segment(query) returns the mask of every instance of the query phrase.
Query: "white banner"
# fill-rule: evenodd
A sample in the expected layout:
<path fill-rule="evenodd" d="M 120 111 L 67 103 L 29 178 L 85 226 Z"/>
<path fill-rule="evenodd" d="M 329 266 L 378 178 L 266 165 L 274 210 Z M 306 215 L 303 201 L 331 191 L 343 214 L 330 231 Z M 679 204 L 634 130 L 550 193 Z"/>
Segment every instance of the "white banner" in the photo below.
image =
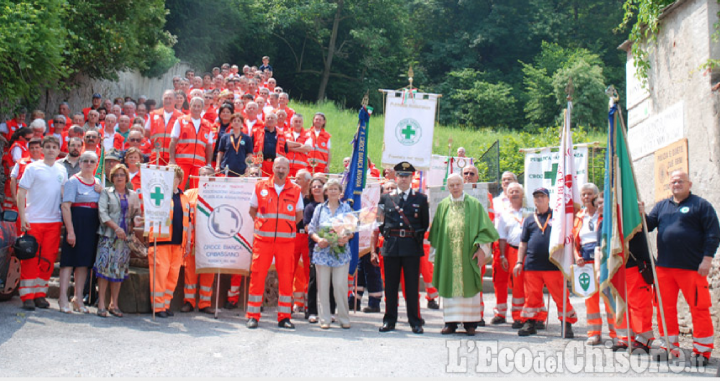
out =
<path fill-rule="evenodd" d="M 252 251 L 254 224 L 249 214 L 249 205 L 252 193 L 258 178 L 236 178 L 232 177 L 218 178 L 201 177 L 199 183 L 199 191 L 195 214 L 195 243 L 196 269 L 197 273 L 222 273 L 249 274 L 252 257 Z"/>
<path fill-rule="evenodd" d="M 475 162 L 474 158 L 466 158 L 452 157 L 437 155 L 432 155 L 430 168 L 428 172 L 427 183 L 427 187 L 442 186 L 448 166 L 448 161 L 451 161 L 452 166 L 448 174 L 459 173 L 462 175 L 462 169 L 464 166 L 473 165 Z"/>
<path fill-rule="evenodd" d="M 597 291 L 597 280 L 595 274 L 594 267 L 590 264 L 580 267 L 574 264 L 572 268 L 573 276 L 573 287 L 572 291 L 577 295 L 586 298 L 591 296 Z"/>
<path fill-rule="evenodd" d="M 550 191 L 550 206 L 554 207 L 556 198 L 556 188 L 555 184 L 557 171 L 560 159 L 560 154 L 556 147 L 555 153 L 550 148 L 546 148 L 538 152 L 526 152 L 525 159 L 525 165 L 524 184 L 527 207 L 534 211 L 534 204 L 532 191 L 540 187 L 544 187 Z M 575 171 L 578 187 L 588 182 L 588 153 L 589 151 L 587 146 L 578 146 L 574 151 L 574 163 Z"/>
<path fill-rule="evenodd" d="M 407 96 L 403 97 L 400 92 L 388 92 L 385 115 L 384 142 L 382 160 L 383 165 L 393 166 L 402 161 L 408 161 L 418 170 L 426 170 L 430 168 L 435 117 L 437 101 L 437 95 L 417 93 L 411 97 Z"/>
<path fill-rule="evenodd" d="M 372 213 L 377 211 L 377 206 L 381 193 L 381 187 L 379 182 L 373 183 L 368 182 L 363 190 L 361 208 L 367 210 Z M 374 229 L 374 225 L 369 228 L 359 230 L 359 257 L 363 256 L 371 251 L 371 239 Z"/>
<path fill-rule="evenodd" d="M 464 184 L 464 192 L 478 199 L 483 206 L 486 212 L 489 210 L 488 189 L 488 183 L 475 183 L 473 184 Z M 445 187 L 440 186 L 436 187 L 428 187 L 428 199 L 430 210 L 430 221 L 432 221 L 438 206 L 439 202 L 450 195 L 449 190 Z"/>
<path fill-rule="evenodd" d="M 154 233 L 159 237 L 165 237 L 169 236 L 169 226 L 171 222 L 169 220 L 173 191 L 173 182 L 175 173 L 170 167 L 166 167 L 151 165 L 141 165 L 140 169 L 141 173 L 141 189 L 145 190 L 143 199 L 144 215 L 144 234 L 148 235 L 152 227 Z"/>

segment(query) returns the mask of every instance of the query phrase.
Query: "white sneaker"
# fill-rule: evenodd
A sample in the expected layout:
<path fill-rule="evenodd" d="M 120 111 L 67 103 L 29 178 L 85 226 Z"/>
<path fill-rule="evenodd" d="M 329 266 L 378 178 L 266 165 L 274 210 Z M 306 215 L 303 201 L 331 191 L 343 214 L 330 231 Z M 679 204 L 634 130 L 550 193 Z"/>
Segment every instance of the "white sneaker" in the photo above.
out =
<path fill-rule="evenodd" d="M 602 344 L 602 341 L 601 336 L 592 336 L 588 338 L 586 342 L 586 345 L 592 346 L 596 346 Z"/>
<path fill-rule="evenodd" d="M 308 322 L 312 324 L 314 324 L 318 322 L 318 317 L 315 315 L 310 315 L 308 318 Z"/>

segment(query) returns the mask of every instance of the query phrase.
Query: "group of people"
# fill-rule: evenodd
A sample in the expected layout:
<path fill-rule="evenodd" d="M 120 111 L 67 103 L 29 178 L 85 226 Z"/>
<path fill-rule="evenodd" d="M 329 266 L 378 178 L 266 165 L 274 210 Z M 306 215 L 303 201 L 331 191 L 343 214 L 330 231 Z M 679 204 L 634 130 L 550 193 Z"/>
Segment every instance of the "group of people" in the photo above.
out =
<path fill-rule="evenodd" d="M 27 128 L 23 110 L 0 128 L 9 144 L 3 159 L 11 179 L 6 185 L 5 209 L 17 208 L 19 229 L 37 238 L 40 249 L 34 258 L 22 261 L 19 293 L 25 309 L 48 308 L 47 287 L 60 245 L 63 225 L 59 308 L 63 313 L 90 312 L 83 302 L 91 269 L 99 290 L 97 316 L 123 315 L 118 306 L 119 287 L 127 276 L 132 237 L 142 224 L 139 164 L 147 161 L 172 167 L 175 174 L 170 233 L 148 250 L 151 273 L 152 308 L 160 319 L 174 315 L 169 305 L 184 265 L 184 301 L 181 311 L 215 312 L 211 302 L 214 275 L 194 273 L 194 212 L 198 194 L 196 176 L 259 176 L 248 210 L 255 228 L 246 313 L 248 329 L 259 327 L 267 274 L 273 262 L 278 275 L 278 327 L 291 329 L 294 310 L 327 330 L 336 319 L 342 328 L 351 328 L 349 309 L 360 308 L 365 290 L 370 295 L 365 313 L 379 313 L 384 294 L 385 309 L 380 332 L 395 331 L 398 320 L 398 293 L 402 288 L 412 333 L 424 333 L 420 302 L 420 275 L 425 283 L 427 308 L 438 309 L 441 296 L 444 322 L 441 334 L 453 334 L 461 327 L 469 336 L 485 325 L 482 283 L 486 263 L 491 262 L 496 299 L 491 325 L 509 324 L 522 336 L 533 335 L 546 327 L 548 312 L 542 296 L 546 287 L 556 303 L 565 338 L 573 338 L 577 315 L 568 296 L 562 294 L 564 277 L 549 257 L 552 215 L 547 188 L 532 189 L 535 212 L 525 214 L 524 188 L 510 171 L 501 175 L 502 191 L 497 197 L 487 196 L 488 209 L 477 199 L 464 192 L 464 184 L 478 182 L 478 169 L 471 164 L 446 179 L 450 196 L 440 202 L 431 222 L 427 195 L 422 194 L 412 163 L 402 162 L 381 172 L 373 167 L 370 174 L 381 179 L 383 193 L 378 204 L 378 220 L 369 253 L 359 258 L 357 278 L 350 273 L 352 233 L 338 237 L 331 243 L 321 227 L 352 209 L 342 198 L 344 184 L 328 176 L 331 143 L 324 114 L 317 113 L 306 131 L 304 117 L 287 106 L 288 96 L 275 82 L 267 56 L 260 68 L 224 65 L 198 77 L 191 71 L 173 79 L 174 89 L 163 92 L 161 109 L 149 98 L 108 100 L 95 93 L 91 106 L 71 116 L 68 104 L 62 103 L 48 130 L 42 112 L 35 111 Z M 657 288 L 645 280 L 651 259 L 643 233 L 630 240 L 627 278 L 629 321 L 622 315 L 619 326 L 607 303 L 605 318 L 614 351 L 629 348 L 649 354 L 653 338 L 653 295 L 661 296 L 669 341 L 661 344 L 677 355 L 679 330 L 676 303 L 680 290 L 688 301 L 693 320 L 693 360 L 706 365 L 713 347 L 714 330 L 709 312 L 711 304 L 707 278 L 720 238 L 717 216 L 711 204 L 690 192 L 691 184 L 687 173 L 675 172 L 670 177 L 673 196 L 657 204 L 647 216 L 649 230 L 658 229 Z M 582 185 L 583 209 L 576 214 L 573 237 L 576 266 L 594 266 L 601 241 L 603 198 L 595 184 Z M 603 345 L 599 292 L 586 299 L 587 345 Z M 241 276 L 234 275 L 225 308 L 238 308 Z M 76 286 L 72 300 L 67 297 L 72 272 Z M 109 286 L 111 300 L 104 299 Z"/>

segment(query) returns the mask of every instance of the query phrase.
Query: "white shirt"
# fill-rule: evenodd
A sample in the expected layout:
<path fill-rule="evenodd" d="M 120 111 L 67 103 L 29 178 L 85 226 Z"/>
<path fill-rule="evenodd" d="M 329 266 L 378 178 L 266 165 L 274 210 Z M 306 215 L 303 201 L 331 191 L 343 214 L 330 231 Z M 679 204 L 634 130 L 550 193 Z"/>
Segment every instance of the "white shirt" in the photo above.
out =
<path fill-rule="evenodd" d="M 493 199 L 493 210 L 496 216 L 503 214 L 507 210 L 511 210 L 512 208 L 510 199 L 506 195 L 503 190 L 503 192 Z"/>
<path fill-rule="evenodd" d="M 168 113 L 163 109 L 165 125 L 166 126 L 168 125 L 169 121 L 173 114 L 173 112 Z M 147 118 L 145 125 L 145 129 L 149 131 L 151 128 L 151 118 L 153 118 L 157 115 L 153 115 L 153 116 Z"/>
<path fill-rule="evenodd" d="M 175 123 L 171 132 L 171 138 L 179 138 L 180 136 L 181 129 L 180 124 L 180 119 L 177 119 Z M 197 134 L 200 128 L 201 124 L 201 119 L 197 119 L 191 118 L 193 124 L 195 128 Z"/>
<path fill-rule="evenodd" d="M 520 210 L 516 211 L 511 207 L 495 219 L 496 230 L 498 231 L 499 238 L 507 241 L 511 246 L 519 246 L 521 238 L 523 221 L 523 216 L 522 207 Z"/>
<path fill-rule="evenodd" d="M 19 163 L 15 163 L 11 172 L 11 176 L 9 177 L 13 178 L 17 179 L 17 178 L 19 175 Z M 38 161 L 36 160 L 31 158 L 31 163 L 34 162 Z"/>
<path fill-rule="evenodd" d="M 304 145 L 311 147 L 312 147 L 312 139 L 308 137 L 304 143 Z M 293 129 L 293 132 L 294 140 L 298 141 L 297 140 L 301 134 L 302 133 L 295 132 Z"/>
<path fill-rule="evenodd" d="M 322 130 L 319 131 L 317 130 L 313 127 L 312 130 L 315 135 L 316 138 L 320 136 L 319 135 Z M 327 146 L 327 147 L 328 152 L 331 148 L 331 139 L 328 139 Z M 312 145 L 312 141 L 311 139 L 311 143 Z"/>
<path fill-rule="evenodd" d="M 300 193 L 299 193 L 298 197 L 298 201 L 296 202 L 296 206 L 295 210 L 297 211 L 301 211 L 304 209 L 304 205 L 303 200 Z M 257 196 L 255 192 L 255 190 L 253 190 L 253 191 L 250 202 L 250 206 L 253 207 L 257 208 L 258 206 L 258 201 Z M 279 195 L 282 191 L 284 188 L 284 184 L 279 185 L 275 184 L 273 184 L 277 194 Z"/>
<path fill-rule="evenodd" d="M 597 242 L 597 233 L 599 214 L 597 210 L 593 216 L 588 215 L 586 210 L 583 219 L 582 226 L 579 233 L 579 237 L 582 245 Z M 592 221 L 592 231 L 590 228 L 591 223 Z"/>
<path fill-rule="evenodd" d="M 62 187 L 68 179 L 67 171 L 62 164 L 55 163 L 51 166 L 46 165 L 43 161 L 38 161 L 28 165 L 22 178 L 19 183 L 19 187 L 27 190 L 26 207 L 26 216 L 29 223 L 45 223 L 62 222 L 62 216 L 60 208 L 62 200 Z"/>
<path fill-rule="evenodd" d="M 22 155 L 23 151 L 22 150 L 19 146 L 16 146 L 12 149 L 11 154 L 13 162 L 16 162 L 22 159 Z"/>
<path fill-rule="evenodd" d="M 102 143 L 104 148 L 106 152 L 112 150 L 114 147 L 114 133 L 111 134 L 106 132 L 103 138 L 103 142 Z"/>

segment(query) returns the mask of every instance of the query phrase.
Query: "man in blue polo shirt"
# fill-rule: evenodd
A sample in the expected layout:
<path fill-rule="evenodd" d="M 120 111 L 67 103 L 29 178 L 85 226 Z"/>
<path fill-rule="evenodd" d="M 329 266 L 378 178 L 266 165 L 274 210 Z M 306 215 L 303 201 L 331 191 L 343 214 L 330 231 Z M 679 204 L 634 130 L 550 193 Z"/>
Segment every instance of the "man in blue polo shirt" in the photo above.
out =
<path fill-rule="evenodd" d="M 543 329 L 548 312 L 543 300 L 543 286 L 547 287 L 557 306 L 559 319 L 565 324 L 565 338 L 573 338 L 572 324 L 577 322 L 577 315 L 570 302 L 569 295 L 563 295 L 563 286 L 564 278 L 558 267 L 549 261 L 549 249 L 552 226 L 552 212 L 549 208 L 549 191 L 545 188 L 538 188 L 533 191 L 533 195 L 536 211 L 532 218 L 528 217 L 524 220 L 518 253 L 518 259 L 514 268 L 514 276 L 518 278 L 524 269 L 525 302 L 520 316 L 526 321 L 523 326 L 518 332 L 518 336 L 529 336 L 537 333 L 537 329 Z M 563 296 L 565 297 L 566 314 L 562 312 Z"/>
<path fill-rule="evenodd" d="M 720 228 L 717 215 L 712 205 L 704 199 L 690 193 L 692 184 L 687 173 L 676 171 L 671 174 L 670 183 L 672 197 L 658 202 L 647 217 L 648 230 L 658 229 L 657 240 L 658 256 L 656 269 L 670 343 L 673 355 L 679 355 L 677 300 L 680 290 L 690 308 L 693 326 L 693 354 L 690 362 L 700 366 L 707 366 L 713 347 L 714 330 L 709 308 L 712 304 L 707 277 L 711 268 L 711 263 L 720 242 Z M 664 351 L 655 357 L 665 358 L 668 354 Z M 661 337 L 664 329 L 660 324 Z M 666 348 L 664 342 L 662 348 Z"/>

